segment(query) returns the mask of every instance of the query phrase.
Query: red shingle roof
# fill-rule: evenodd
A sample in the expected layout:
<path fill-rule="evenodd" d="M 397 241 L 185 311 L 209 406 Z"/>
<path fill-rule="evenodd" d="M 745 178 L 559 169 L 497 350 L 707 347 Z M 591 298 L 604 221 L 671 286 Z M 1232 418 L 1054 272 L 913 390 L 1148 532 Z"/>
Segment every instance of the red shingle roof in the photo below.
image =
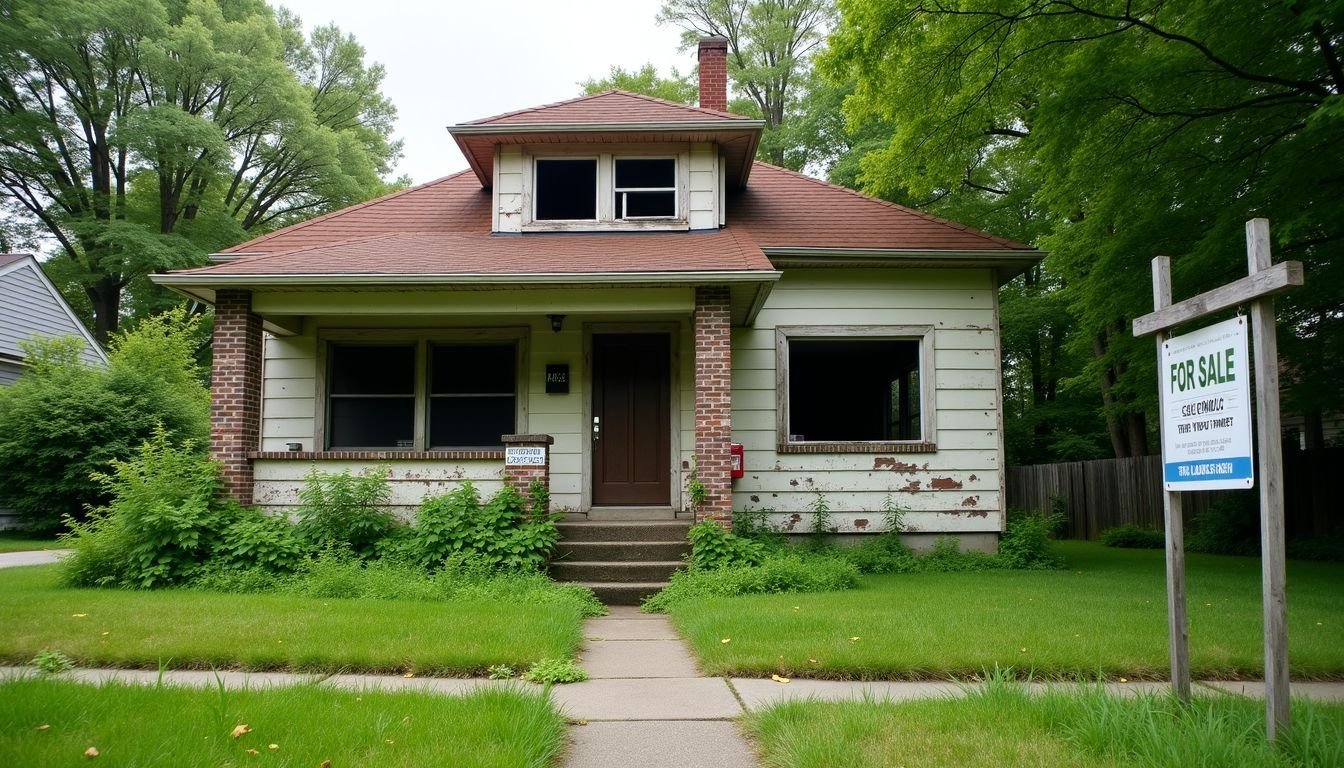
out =
<path fill-rule="evenodd" d="M 612 124 L 729 121 L 748 120 L 752 118 L 726 112 L 695 107 L 640 94 L 617 90 L 607 90 L 599 93 L 466 122 L 462 125 L 549 125 L 572 124 Z"/>

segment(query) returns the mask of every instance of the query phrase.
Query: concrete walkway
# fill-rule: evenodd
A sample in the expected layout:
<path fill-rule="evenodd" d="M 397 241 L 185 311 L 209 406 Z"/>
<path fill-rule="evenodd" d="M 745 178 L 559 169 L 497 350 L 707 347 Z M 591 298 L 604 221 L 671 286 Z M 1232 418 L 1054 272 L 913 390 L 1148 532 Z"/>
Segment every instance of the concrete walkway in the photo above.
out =
<path fill-rule="evenodd" d="M 64 549 L 57 549 L 53 550 L 40 550 L 0 553 L 0 568 L 48 564 L 57 562 L 65 555 L 69 554 L 74 550 Z"/>

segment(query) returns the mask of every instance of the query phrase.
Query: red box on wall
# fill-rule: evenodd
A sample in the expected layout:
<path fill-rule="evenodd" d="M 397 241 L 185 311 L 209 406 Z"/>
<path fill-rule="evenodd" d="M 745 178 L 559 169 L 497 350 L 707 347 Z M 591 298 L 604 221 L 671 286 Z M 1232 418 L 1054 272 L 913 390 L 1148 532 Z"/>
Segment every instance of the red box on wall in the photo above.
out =
<path fill-rule="evenodd" d="M 744 477 L 745 473 L 744 466 L 744 447 L 742 444 L 730 443 L 731 467 L 731 478 L 736 479 Z"/>

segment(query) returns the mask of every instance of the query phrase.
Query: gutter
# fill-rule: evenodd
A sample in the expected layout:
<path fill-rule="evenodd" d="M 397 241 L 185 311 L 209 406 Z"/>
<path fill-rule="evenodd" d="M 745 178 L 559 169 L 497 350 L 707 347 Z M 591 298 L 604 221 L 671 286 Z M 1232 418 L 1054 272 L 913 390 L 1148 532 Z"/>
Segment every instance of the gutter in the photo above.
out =
<path fill-rule="evenodd" d="M 861 248 L 792 247 L 759 246 L 764 254 L 771 258 L 815 258 L 819 260 L 852 259 L 894 259 L 901 260 L 934 258 L 964 261 L 984 261 L 988 262 L 1003 261 L 1039 260 L 1046 256 L 1046 252 L 1034 249 L 954 250 Z"/>

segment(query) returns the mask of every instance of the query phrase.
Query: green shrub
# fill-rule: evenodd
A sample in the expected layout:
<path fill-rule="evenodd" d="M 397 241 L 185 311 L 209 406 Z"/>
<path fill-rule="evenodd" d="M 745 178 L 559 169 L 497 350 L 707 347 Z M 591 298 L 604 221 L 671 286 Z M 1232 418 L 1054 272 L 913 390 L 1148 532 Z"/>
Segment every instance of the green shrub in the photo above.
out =
<path fill-rule="evenodd" d="M 247 594 L 285 591 L 285 585 L 296 577 L 291 574 L 283 574 L 261 566 L 243 568 L 223 567 L 217 560 L 208 563 L 197 572 L 188 584 L 190 588 L 204 591 L 237 594 Z"/>
<path fill-rule="evenodd" d="M 58 650 L 44 649 L 36 654 L 30 663 L 44 674 L 57 674 L 73 670 L 76 666 L 67 655 Z"/>
<path fill-rule="evenodd" d="M 1034 570 L 1063 568 L 1063 561 L 1050 544 L 1053 535 L 1064 523 L 1064 517 L 1058 513 L 1047 515 L 1029 514 L 1009 509 L 1006 529 L 1000 540 L 998 560 L 1003 568 Z"/>
<path fill-rule="evenodd" d="M 587 673 L 573 661 L 569 659 L 544 659 L 534 663 L 522 676 L 522 679 L 530 682 L 546 684 L 563 684 L 583 681 L 588 679 Z"/>
<path fill-rule="evenodd" d="M 294 526 L 285 517 L 264 514 L 254 508 L 243 512 L 224 529 L 221 541 L 211 561 L 225 568 L 238 569 L 248 569 L 258 567 L 277 572 L 289 572 L 298 567 L 305 554 L 305 547 Z"/>
<path fill-rule="evenodd" d="M 1121 526 L 1110 528 L 1102 532 L 1100 537 L 1102 542 L 1105 546 L 1119 548 L 1150 549 L 1161 549 L 1165 547 L 1165 537 L 1162 531 L 1140 527 L 1136 524 L 1130 523 Z"/>
<path fill-rule="evenodd" d="M 816 550 L 823 550 L 827 545 L 826 535 L 832 532 L 832 518 L 830 506 L 824 494 L 817 492 L 815 500 L 809 505 L 812 514 L 810 525 L 809 545 Z"/>
<path fill-rule="evenodd" d="M 1257 496 L 1251 492 L 1237 492 L 1220 498 L 1196 516 L 1193 522 L 1193 532 L 1186 539 L 1186 550 L 1214 554 L 1253 556 L 1258 555 L 1260 550 L 1260 528 Z"/>
<path fill-rule="evenodd" d="M 475 555 L 494 566 L 515 570 L 537 569 L 545 565 L 559 537 L 556 517 L 546 511 L 548 500 L 537 483 L 531 494 L 531 510 L 524 510 L 524 499 L 513 486 L 506 485 L 483 504 L 477 491 L 470 481 L 464 481 L 461 485 L 445 494 L 426 497 L 422 503 L 405 549 L 411 559 L 426 567 L 436 566 L 454 554 Z"/>
<path fill-rule="evenodd" d="M 299 494 L 298 534 L 312 552 L 335 548 L 345 548 L 362 559 L 375 556 L 377 542 L 389 535 L 396 525 L 395 516 L 385 507 L 392 493 L 389 482 L 390 468 L 383 466 L 357 476 L 345 471 L 338 473 L 323 473 L 314 466 L 305 478 L 305 483 Z"/>
<path fill-rule="evenodd" d="M 642 609 L 647 612 L 664 612 L 671 605 L 689 599 L 757 594 L 835 591 L 853 588 L 857 584 L 858 570 L 852 563 L 838 556 L 809 553 L 791 553 L 768 556 L 757 566 L 730 566 L 712 570 L 695 569 L 675 572 L 666 588 L 644 601 Z"/>
<path fill-rule="evenodd" d="M 94 511 L 86 524 L 70 520 L 71 535 L 66 539 L 75 550 L 66 570 L 67 582 L 79 585 L 113 585 L 147 588 L 169 585 L 187 580 L 206 560 L 222 538 L 225 528 L 241 514 L 233 503 L 216 499 L 218 465 L 198 453 L 189 441 L 175 448 L 163 429 L 155 429 L 153 439 L 143 444 L 135 457 L 128 461 L 113 460 L 111 474 L 95 473 L 94 478 L 112 499 L 106 507 Z"/>
<path fill-rule="evenodd" d="M 919 556 L 916 561 L 916 572 L 943 573 L 979 571 L 1010 567 L 1001 559 L 1002 549 L 999 556 L 977 551 L 961 551 L 959 539 L 953 536 L 940 536 L 930 551 Z"/>
<path fill-rule="evenodd" d="M 1333 535 L 1308 539 L 1296 539 L 1288 541 L 1286 547 L 1288 557 L 1294 559 L 1337 562 L 1344 562 L 1344 535 Z"/>
<path fill-rule="evenodd" d="M 711 521 L 704 521 L 691 527 L 688 533 L 688 537 L 692 545 L 690 560 L 693 569 L 710 570 L 735 566 L 747 566 L 760 564 L 765 549 L 761 543 L 751 539 L 737 536 L 721 527 L 718 523 Z"/>
<path fill-rule="evenodd" d="M 857 546 L 838 549 L 837 552 L 855 565 L 861 573 L 868 574 L 911 573 L 920 570 L 919 557 L 899 539 L 899 535 L 892 533 L 882 533 L 865 537 Z"/>
<path fill-rule="evenodd" d="M 202 446 L 208 434 L 209 396 L 194 358 L 195 327 L 200 321 L 178 310 L 142 320 L 137 327 L 113 339 L 107 368 L 88 366 L 79 359 L 84 341 L 75 337 L 20 342 L 30 367 L 12 386 L 0 387 L 0 487 L 0 505 L 15 508 L 31 529 L 44 532 L 58 530 L 65 518 L 84 520 L 86 509 L 107 503 L 108 497 L 91 475 L 106 470 L 112 459 L 129 460 L 159 426 L 174 444 L 189 439 Z"/>

